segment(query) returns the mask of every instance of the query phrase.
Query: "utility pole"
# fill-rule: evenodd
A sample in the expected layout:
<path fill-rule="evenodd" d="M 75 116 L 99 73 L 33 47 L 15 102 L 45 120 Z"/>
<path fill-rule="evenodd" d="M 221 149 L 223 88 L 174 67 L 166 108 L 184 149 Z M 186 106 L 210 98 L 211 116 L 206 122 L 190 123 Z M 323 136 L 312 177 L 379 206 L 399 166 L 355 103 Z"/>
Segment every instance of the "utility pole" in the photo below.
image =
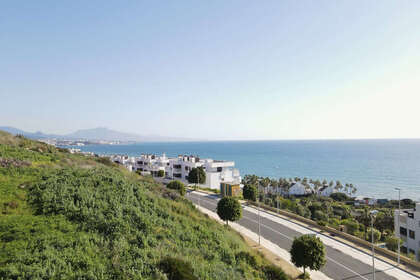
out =
<path fill-rule="evenodd" d="M 198 184 L 199 186 L 199 170 L 197 166 L 197 188 L 199 188 Z M 198 200 L 198 204 L 200 207 L 200 195 L 197 196 L 199 196 Z"/>
<path fill-rule="evenodd" d="M 379 212 L 377 210 L 373 210 L 370 212 L 371 216 L 371 230 L 372 248 L 372 256 L 373 274 L 373 280 L 375 280 L 375 259 L 374 242 L 374 232 L 373 223 L 375 215 Z"/>
<path fill-rule="evenodd" d="M 278 215 L 279 211 L 279 188 L 280 180 L 277 185 L 276 199 L 277 213 Z"/>
<path fill-rule="evenodd" d="M 398 259 L 397 261 L 399 267 L 400 263 L 400 217 L 401 205 L 401 201 L 400 196 L 401 190 L 400 188 L 396 188 L 394 189 L 398 191 L 398 198 L 399 204 L 398 217 L 397 221 L 398 221 L 397 225 L 397 230 L 398 244 Z"/>
<path fill-rule="evenodd" d="M 261 225 L 260 208 L 260 195 L 258 191 L 258 240 L 260 246 L 261 244 Z M 258 190 L 260 189 L 261 184 L 259 180 L 257 181 L 258 183 Z"/>
<path fill-rule="evenodd" d="M 261 228 L 260 223 L 261 225 L 260 212 L 260 203 L 259 194 L 258 196 L 258 241 L 260 246 L 261 244 Z"/>

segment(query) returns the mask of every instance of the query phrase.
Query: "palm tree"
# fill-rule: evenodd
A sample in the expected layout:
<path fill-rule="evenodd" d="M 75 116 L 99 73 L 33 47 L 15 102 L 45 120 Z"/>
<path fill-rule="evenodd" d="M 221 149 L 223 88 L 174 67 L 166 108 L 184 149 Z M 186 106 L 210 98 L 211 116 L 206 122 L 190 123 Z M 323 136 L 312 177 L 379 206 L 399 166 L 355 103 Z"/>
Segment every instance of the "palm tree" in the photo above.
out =
<path fill-rule="evenodd" d="M 349 187 L 350 187 L 348 183 L 346 183 L 345 186 L 344 190 L 347 194 L 348 193 Z"/>
<path fill-rule="evenodd" d="M 352 184 L 350 184 L 351 194 L 353 194 L 353 195 L 357 192 L 357 188 Z"/>

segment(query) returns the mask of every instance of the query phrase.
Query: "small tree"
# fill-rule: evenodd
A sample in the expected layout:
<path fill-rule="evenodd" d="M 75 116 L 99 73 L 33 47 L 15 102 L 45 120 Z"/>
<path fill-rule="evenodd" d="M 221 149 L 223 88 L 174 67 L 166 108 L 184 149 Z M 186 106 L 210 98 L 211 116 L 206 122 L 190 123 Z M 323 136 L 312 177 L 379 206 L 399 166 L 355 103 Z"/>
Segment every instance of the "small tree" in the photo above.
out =
<path fill-rule="evenodd" d="M 303 267 L 304 271 L 304 275 L 306 272 L 306 268 L 310 268 L 312 270 L 318 270 L 325 265 L 326 261 L 325 252 L 325 246 L 319 238 L 314 235 L 303 235 L 294 239 L 290 252 L 291 256 L 291 261 L 298 267 Z"/>
<path fill-rule="evenodd" d="M 402 246 L 403 242 L 402 240 L 397 238 L 397 237 L 394 236 L 390 236 L 386 238 L 386 241 L 385 239 L 387 249 L 388 249 L 395 252 L 398 248 L 398 242 L 400 242 L 400 246 Z"/>
<path fill-rule="evenodd" d="M 373 233 L 374 243 L 378 243 L 376 242 L 380 241 L 381 236 L 381 232 L 378 230 L 374 228 L 373 229 Z M 367 231 L 367 240 L 370 242 L 372 242 L 372 230 L 370 227 Z"/>
<path fill-rule="evenodd" d="M 165 173 L 164 170 L 159 170 L 157 174 L 158 177 L 164 177 Z"/>
<path fill-rule="evenodd" d="M 192 168 L 188 175 L 188 182 L 191 183 L 195 183 L 204 184 L 206 180 L 206 174 L 203 168 L 201 167 L 197 167 L 199 168 Z"/>
<path fill-rule="evenodd" d="M 253 185 L 250 185 L 248 184 L 244 186 L 243 191 L 243 195 L 244 199 L 250 200 L 252 201 L 256 201 L 258 192 L 257 188 Z"/>
<path fill-rule="evenodd" d="M 185 185 L 181 182 L 177 180 L 173 181 L 171 181 L 171 182 L 167 184 L 167 188 L 171 189 L 176 190 L 183 196 L 185 195 L 186 191 Z"/>
<path fill-rule="evenodd" d="M 347 232 L 348 233 L 352 235 L 354 235 L 357 230 L 358 232 L 359 226 L 359 225 L 356 221 L 348 219 L 341 221 L 342 226 L 343 225 L 346 226 Z"/>
<path fill-rule="evenodd" d="M 222 220 L 226 221 L 227 225 L 229 221 L 235 221 L 239 220 L 242 216 L 242 209 L 240 204 L 238 200 L 232 197 L 225 197 L 221 199 L 220 199 L 217 205 L 217 213 Z"/>

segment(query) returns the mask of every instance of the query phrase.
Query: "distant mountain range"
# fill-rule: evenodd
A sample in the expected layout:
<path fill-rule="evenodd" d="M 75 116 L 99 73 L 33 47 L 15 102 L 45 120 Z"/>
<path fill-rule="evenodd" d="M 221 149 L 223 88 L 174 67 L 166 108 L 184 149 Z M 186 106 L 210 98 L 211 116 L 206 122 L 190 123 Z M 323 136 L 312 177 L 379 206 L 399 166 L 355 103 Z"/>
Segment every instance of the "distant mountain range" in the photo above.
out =
<path fill-rule="evenodd" d="M 195 139 L 172 137 L 153 135 L 141 135 L 130 133 L 126 133 L 113 130 L 104 127 L 100 127 L 91 129 L 86 129 L 78 130 L 72 133 L 63 135 L 51 134 L 46 134 L 40 131 L 34 132 L 29 132 L 25 131 L 12 127 L 6 127 L 8 126 L 0 127 L 0 131 L 1 130 L 8 132 L 15 135 L 19 134 L 32 139 L 50 139 L 55 138 L 55 139 L 78 140 L 99 140 L 110 141 L 133 142 L 161 142 L 192 141 Z"/>

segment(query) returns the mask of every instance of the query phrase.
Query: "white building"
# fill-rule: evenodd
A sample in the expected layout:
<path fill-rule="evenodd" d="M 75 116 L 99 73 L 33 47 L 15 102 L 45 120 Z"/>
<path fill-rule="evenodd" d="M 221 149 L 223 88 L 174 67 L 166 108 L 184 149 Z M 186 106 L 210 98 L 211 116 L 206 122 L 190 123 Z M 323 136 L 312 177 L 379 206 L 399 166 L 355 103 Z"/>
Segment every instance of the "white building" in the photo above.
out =
<path fill-rule="evenodd" d="M 311 191 L 310 187 L 306 186 L 300 182 L 295 182 L 289 189 L 289 195 L 298 195 L 296 196 L 302 195 L 306 195 L 312 193 L 312 189 Z"/>
<path fill-rule="evenodd" d="M 139 157 L 115 156 L 111 157 L 112 161 L 125 165 L 130 171 L 134 171 L 139 170 L 143 172 L 150 172 L 154 177 L 162 169 L 165 173 L 165 179 L 170 180 L 179 180 L 185 183 L 188 183 L 188 177 L 189 173 L 193 168 L 202 167 L 206 174 L 206 182 L 201 186 L 214 189 L 219 189 L 222 182 L 229 183 L 239 184 L 241 181 L 239 170 L 234 168 L 235 163 L 232 161 L 224 161 L 209 159 L 201 159 L 196 156 L 179 155 L 177 158 L 170 158 L 165 155 L 159 156 L 151 154 L 143 154 Z"/>
<path fill-rule="evenodd" d="M 416 203 L 416 207 L 414 209 L 402 210 L 398 220 L 398 208 L 394 214 L 394 226 L 396 237 L 400 236 L 403 241 L 403 245 L 401 247 L 401 252 L 414 254 L 419 261 L 420 257 L 420 252 L 419 254 L 420 246 L 420 203 Z"/>
<path fill-rule="evenodd" d="M 334 187 L 327 185 L 322 186 L 318 191 L 318 194 L 321 196 L 329 197 L 331 194 L 335 192 L 335 191 Z"/>

